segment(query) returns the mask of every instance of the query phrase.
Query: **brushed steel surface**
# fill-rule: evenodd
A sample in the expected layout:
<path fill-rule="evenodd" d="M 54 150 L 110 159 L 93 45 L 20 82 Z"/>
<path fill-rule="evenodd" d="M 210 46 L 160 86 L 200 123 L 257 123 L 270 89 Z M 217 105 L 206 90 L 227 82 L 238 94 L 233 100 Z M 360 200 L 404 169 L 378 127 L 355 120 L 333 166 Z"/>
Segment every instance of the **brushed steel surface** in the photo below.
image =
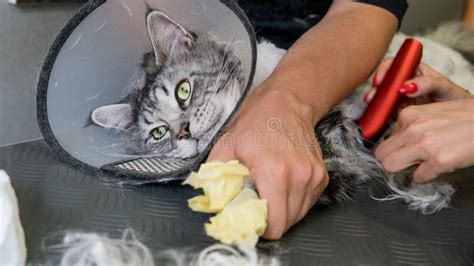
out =
<path fill-rule="evenodd" d="M 126 227 L 133 227 L 140 238 L 156 253 L 169 248 L 180 248 L 187 252 L 198 251 L 215 242 L 204 234 L 203 224 L 209 219 L 207 215 L 192 212 L 187 206 L 186 200 L 197 193 L 191 189 L 177 184 L 132 187 L 109 183 L 71 168 L 57 161 L 44 143 L 39 141 L 0 148 L 0 164 L 10 175 L 19 200 L 21 219 L 26 233 L 29 263 L 46 262 L 49 251 L 41 248 L 49 239 L 65 230 L 95 231 L 119 237 Z M 262 241 L 259 245 L 261 252 L 279 256 L 284 265 L 472 265 L 474 261 L 474 177 L 472 168 L 456 173 L 454 178 L 459 189 L 454 198 L 453 207 L 434 215 L 424 216 L 408 210 L 404 204 L 395 202 L 377 202 L 368 195 L 383 196 L 386 192 L 381 188 L 373 187 L 344 204 L 330 207 L 315 206 L 303 221 L 292 229 L 281 241 L 273 242 Z"/>

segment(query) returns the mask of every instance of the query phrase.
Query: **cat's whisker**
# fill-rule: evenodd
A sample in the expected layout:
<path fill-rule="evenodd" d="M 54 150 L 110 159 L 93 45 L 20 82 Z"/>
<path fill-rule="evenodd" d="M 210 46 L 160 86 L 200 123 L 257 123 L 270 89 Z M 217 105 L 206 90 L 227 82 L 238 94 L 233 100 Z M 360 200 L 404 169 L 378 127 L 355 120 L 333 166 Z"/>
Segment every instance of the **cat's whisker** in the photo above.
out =
<path fill-rule="evenodd" d="M 229 65 L 230 61 L 229 59 L 227 60 L 225 60 L 227 51 L 225 49 L 224 53 L 219 70 L 219 71 L 217 75 L 216 80 L 213 85 L 210 91 L 210 92 L 205 100 L 205 105 L 203 106 L 203 110 L 205 110 L 209 105 L 211 101 L 209 101 L 212 96 L 217 92 L 221 78 L 223 75 L 225 68 Z"/>
<path fill-rule="evenodd" d="M 226 57 L 232 52 L 232 49 L 230 49 L 233 45 L 233 43 L 228 43 L 225 48 L 220 67 L 219 68 L 219 72 L 217 76 L 216 81 L 213 86 L 209 95 L 209 97 L 211 97 L 216 93 L 219 88 L 219 84 L 223 76 L 224 72 L 227 68 L 228 66 L 231 62 L 230 58 Z M 232 68 L 231 73 L 231 74 L 226 76 L 228 77 L 235 73 Z M 203 108 L 207 108 L 209 101 L 207 101 L 205 106 Z M 237 65 L 233 67 L 235 68 Z"/>
<path fill-rule="evenodd" d="M 219 89 L 221 80 L 223 80 L 224 76 L 224 72 L 227 67 L 230 63 L 231 62 L 226 62 L 226 65 L 223 67 L 219 73 L 218 78 L 217 78 L 211 91 L 208 96 L 210 98 L 215 94 L 216 94 Z M 234 74 L 235 74 L 238 68 L 238 64 L 235 64 L 228 74 L 224 77 L 228 79 Z M 204 111 L 206 107 L 207 108 L 210 103 L 210 101 L 207 101 L 205 106 L 204 107 Z M 226 60 L 229 61 L 231 60 Z"/>
<path fill-rule="evenodd" d="M 240 30 L 236 30 L 229 41 L 227 41 L 224 45 L 224 51 L 221 62 L 220 61 L 219 71 L 216 82 L 213 87 L 217 87 L 218 83 L 220 80 L 219 79 L 225 69 L 228 65 L 229 64 L 229 60 L 228 55 L 233 51 L 232 47 L 237 44 L 243 42 L 241 41 L 235 41 L 236 37 Z M 217 88 L 213 88 L 213 90 L 217 90 Z M 213 92 L 211 95 L 214 94 Z"/>
<path fill-rule="evenodd" d="M 207 96 L 207 97 L 204 107 L 203 105 L 203 110 L 206 110 L 211 102 L 210 99 L 216 94 L 220 87 L 220 83 L 222 79 L 223 81 L 224 76 L 224 72 L 227 67 L 230 63 L 227 59 L 225 65 L 221 68 L 219 73 L 218 74 L 215 82 L 212 88 Z M 234 74 L 237 67 L 237 64 L 236 64 L 231 71 L 230 74 L 226 75 L 226 78 L 228 78 Z"/>

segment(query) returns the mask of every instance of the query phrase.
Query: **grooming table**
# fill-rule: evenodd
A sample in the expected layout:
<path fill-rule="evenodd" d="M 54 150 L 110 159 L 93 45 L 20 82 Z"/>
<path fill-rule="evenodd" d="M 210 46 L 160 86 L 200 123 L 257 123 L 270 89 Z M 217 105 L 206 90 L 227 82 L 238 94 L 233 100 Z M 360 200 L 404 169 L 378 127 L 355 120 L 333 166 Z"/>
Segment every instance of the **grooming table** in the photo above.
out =
<path fill-rule="evenodd" d="M 135 230 L 139 238 L 155 253 L 171 248 L 179 248 L 186 252 L 199 251 L 215 242 L 204 234 L 203 226 L 209 215 L 194 213 L 187 206 L 186 200 L 197 193 L 190 188 L 177 183 L 165 185 L 149 185 L 136 187 L 124 186 L 103 181 L 96 177 L 87 175 L 57 161 L 43 141 L 36 141 L 0 148 L 0 168 L 4 168 L 10 175 L 19 200 L 21 221 L 25 230 L 29 262 L 35 264 L 47 261 L 44 255 L 51 251 L 41 249 L 52 238 L 65 230 L 104 233 L 114 237 L 120 237 L 124 229 L 130 227 Z M 280 242 L 260 242 L 261 252 L 279 256 L 284 265 L 379 265 L 383 264 L 472 265 L 474 261 L 474 181 L 473 168 L 454 173 L 458 189 L 453 202 L 454 207 L 433 215 L 425 216 L 408 210 L 403 203 L 379 202 L 371 199 L 367 192 L 362 192 L 351 201 L 333 207 L 315 206 L 301 223 L 294 227 Z M 375 186 L 368 190 L 376 197 L 385 195 L 386 191 Z"/>

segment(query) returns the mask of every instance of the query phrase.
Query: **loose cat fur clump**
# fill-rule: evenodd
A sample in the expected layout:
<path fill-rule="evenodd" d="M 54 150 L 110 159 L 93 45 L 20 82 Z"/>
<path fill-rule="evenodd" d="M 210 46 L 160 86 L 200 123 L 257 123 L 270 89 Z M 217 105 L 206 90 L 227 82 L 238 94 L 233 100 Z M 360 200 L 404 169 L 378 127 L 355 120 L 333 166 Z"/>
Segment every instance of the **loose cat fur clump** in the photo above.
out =
<path fill-rule="evenodd" d="M 145 54 L 140 68 L 134 76 L 134 85 L 129 94 L 120 102 L 98 108 L 92 112 L 91 119 L 98 126 L 116 130 L 123 141 L 123 145 L 128 153 L 145 156 L 153 155 L 180 159 L 191 158 L 203 151 L 233 111 L 243 92 L 245 76 L 241 62 L 234 52 L 231 45 L 219 43 L 206 34 L 189 32 L 162 12 L 153 11 L 147 15 L 147 32 L 153 45 L 153 52 Z M 454 190 L 449 184 L 409 185 L 403 190 L 399 189 L 407 180 L 406 176 L 387 175 L 369 150 L 365 148 L 358 127 L 351 116 L 351 106 L 346 102 L 334 108 L 315 126 L 315 133 L 321 147 L 330 178 L 329 185 L 319 200 L 326 204 L 336 203 L 350 198 L 353 193 L 360 190 L 369 180 L 384 180 L 395 193 L 389 199 L 402 198 L 413 208 L 426 213 L 446 207 Z M 253 89 L 269 76 L 285 52 L 266 42 L 258 44 L 257 66 Z"/>

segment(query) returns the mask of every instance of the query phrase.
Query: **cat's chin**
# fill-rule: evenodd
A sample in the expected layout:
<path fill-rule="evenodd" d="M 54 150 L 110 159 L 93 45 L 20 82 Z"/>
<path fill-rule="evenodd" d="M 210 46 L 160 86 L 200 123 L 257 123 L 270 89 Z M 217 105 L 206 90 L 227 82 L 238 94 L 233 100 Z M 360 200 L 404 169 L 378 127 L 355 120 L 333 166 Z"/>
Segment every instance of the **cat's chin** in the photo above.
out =
<path fill-rule="evenodd" d="M 183 159 L 186 160 L 186 159 L 190 159 L 194 158 L 199 155 L 199 151 L 197 149 L 193 151 L 191 151 L 181 152 L 173 154 L 167 155 L 163 158 Z"/>
<path fill-rule="evenodd" d="M 181 142 L 183 142 L 184 143 L 180 143 L 179 148 L 174 152 L 173 153 L 171 157 L 175 158 L 184 159 L 190 159 L 196 157 L 199 153 L 200 152 L 198 146 L 198 140 L 194 139 L 189 139 Z"/>
<path fill-rule="evenodd" d="M 220 128 L 220 126 L 218 127 L 216 126 L 207 132 L 198 139 L 197 144 L 197 148 L 199 152 L 200 153 L 204 151 L 213 140 L 217 133 Z M 215 144 L 215 140 L 214 143 L 212 144 Z"/>
<path fill-rule="evenodd" d="M 181 157 L 177 156 L 179 157 L 173 157 L 176 159 L 184 159 L 184 160 L 196 158 L 199 153 L 194 153 L 196 154 L 188 155 Z"/>

